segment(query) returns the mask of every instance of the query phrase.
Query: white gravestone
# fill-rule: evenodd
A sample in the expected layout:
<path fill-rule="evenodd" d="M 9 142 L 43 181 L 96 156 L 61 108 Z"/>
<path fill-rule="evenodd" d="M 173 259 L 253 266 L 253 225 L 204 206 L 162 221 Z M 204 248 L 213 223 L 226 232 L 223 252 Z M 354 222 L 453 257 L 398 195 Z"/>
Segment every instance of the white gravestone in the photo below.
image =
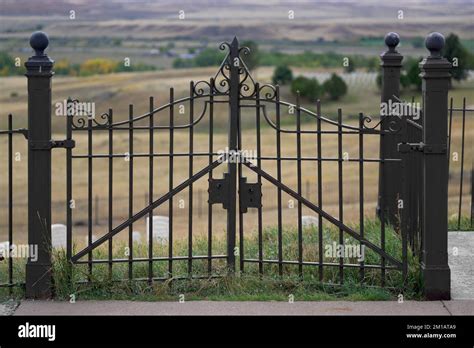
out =
<path fill-rule="evenodd" d="M 133 238 L 133 242 L 140 244 L 141 242 L 141 233 L 138 231 L 133 231 L 132 238 Z"/>
<path fill-rule="evenodd" d="M 6 257 L 7 252 L 9 248 L 9 242 L 7 241 L 3 242 L 0 242 L 0 260 L 1 260 Z"/>
<path fill-rule="evenodd" d="M 157 215 L 159 216 L 153 216 L 153 233 L 153 240 L 155 240 L 159 241 L 163 243 L 168 241 L 169 231 L 169 218 L 166 216 L 161 216 Z M 146 220 L 146 231 L 145 233 L 147 237 L 147 243 L 149 240 L 149 217 L 147 217 Z"/>
<path fill-rule="evenodd" d="M 67 243 L 67 229 L 66 225 L 60 224 L 52 224 L 51 227 L 51 231 L 52 247 L 55 248 L 65 248 Z"/>
<path fill-rule="evenodd" d="M 318 217 L 314 216 L 302 216 L 302 226 L 305 227 L 318 227 Z"/>

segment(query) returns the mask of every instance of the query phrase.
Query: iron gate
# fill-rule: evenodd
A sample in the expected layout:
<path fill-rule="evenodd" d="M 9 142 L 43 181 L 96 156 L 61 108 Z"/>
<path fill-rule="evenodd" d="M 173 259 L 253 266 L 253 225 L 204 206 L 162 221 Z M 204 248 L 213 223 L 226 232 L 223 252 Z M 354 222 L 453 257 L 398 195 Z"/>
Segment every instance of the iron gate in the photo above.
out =
<path fill-rule="evenodd" d="M 235 37 L 231 44 L 225 43 L 219 47 L 228 52 L 216 75 L 209 81 L 191 82 L 189 97 L 174 99 L 174 89 L 170 89 L 170 99 L 168 104 L 155 108 L 153 98 L 150 99 L 149 112 L 136 117 L 132 104 L 129 109 L 129 120 L 113 122 L 113 109 L 97 118 L 67 117 L 67 141 L 72 141 L 74 132 L 87 132 L 87 154 L 74 154 L 72 148 L 67 149 L 67 256 L 74 264 L 88 264 L 90 275 L 95 263 L 108 263 L 111 273 L 114 262 L 128 262 L 129 279 L 134 278 L 133 265 L 137 262 L 148 262 L 148 280 L 176 278 L 173 266 L 175 262 L 186 260 L 188 277 L 213 276 L 212 260 L 225 258 L 228 271 L 235 272 L 237 259 L 240 272 L 244 272 L 248 263 L 258 264 L 258 273 L 263 274 L 266 265 L 277 265 L 279 275 L 284 275 L 284 267 L 297 267 L 297 274 L 302 277 L 307 266 L 317 269 L 319 280 L 324 280 L 325 267 L 338 269 L 339 281 L 343 282 L 345 268 L 357 268 L 363 281 L 365 269 L 380 269 L 383 285 L 386 270 L 401 270 L 405 278 L 407 270 L 407 254 L 406 233 L 402 231 L 402 258 L 397 258 L 385 249 L 385 224 L 380 224 L 380 244 L 368 239 L 364 234 L 364 166 L 368 163 L 378 163 L 383 167 L 386 162 L 402 164 L 400 158 L 365 157 L 364 144 L 366 136 L 390 135 L 402 131 L 402 122 L 386 118 L 377 124 L 369 127 L 371 118 L 360 113 L 358 125 L 349 125 L 342 122 L 342 110 L 338 109 L 338 117 L 336 121 L 323 117 L 319 100 L 316 112 L 302 107 L 298 96 L 295 104 L 281 101 L 279 87 L 255 82 L 246 66 L 244 57 L 251 52 L 245 47 L 240 47 Z M 88 193 L 87 246 L 77 252 L 73 251 L 73 207 L 72 160 L 87 159 Z M 108 159 L 109 212 L 107 232 L 93 242 L 92 210 L 93 201 L 93 160 Z M 194 255 L 193 250 L 193 184 L 204 176 L 208 176 L 208 255 Z M 338 228 L 337 241 L 342 248 L 347 236 L 379 256 L 380 264 L 368 264 L 363 260 L 356 263 L 347 261 L 345 256 L 337 257 L 336 262 L 327 261 L 324 256 L 325 244 L 333 242 L 325 239 L 324 224 Z M 113 158 L 128 156 L 129 196 L 128 219 L 113 227 Z M 266 181 L 277 189 L 277 222 L 276 251 L 273 258 L 265 254 L 262 196 L 262 181 Z M 359 213 L 359 229 L 344 223 L 344 177 L 343 162 L 358 163 Z M 189 191 L 188 222 L 188 255 L 174 255 L 173 198 L 185 189 Z M 288 259 L 284 254 L 283 193 L 297 202 L 297 259 Z M 153 211 L 165 203 L 169 206 L 168 255 L 164 257 L 154 256 Z M 134 208 L 134 160 L 138 157 L 147 157 L 149 161 L 148 206 L 136 212 Z M 326 162 L 337 163 L 338 216 L 323 210 L 323 168 Z M 213 143 L 213 130 L 214 106 L 219 103 L 228 104 L 228 135 L 226 151 L 216 152 Z M 212 248 L 213 231 L 212 207 L 219 203 L 226 212 L 226 254 L 214 254 Z M 304 241 L 303 206 L 318 216 L 314 233 L 317 237 L 317 258 L 309 259 L 304 255 L 308 243 Z M 153 159 L 156 155 L 169 158 L 168 192 L 157 199 L 153 199 L 155 169 Z M 134 258 L 133 223 L 148 216 L 148 257 Z M 247 257 L 246 234 L 244 219 L 249 209 L 257 209 L 258 252 L 256 257 Z M 317 200 L 311 200 L 302 193 L 302 162 L 315 162 L 318 170 L 314 175 L 317 180 Z M 254 156 L 247 156 L 242 137 L 247 131 L 242 128 L 242 110 L 254 111 L 255 129 L 256 147 Z M 194 153 L 194 127 L 207 116 L 210 116 L 208 152 Z M 117 260 L 113 256 L 113 236 L 128 229 L 129 258 Z M 271 127 L 276 141 L 276 153 L 272 156 L 262 150 L 261 127 Z M 174 152 L 174 133 L 183 128 L 189 131 L 189 153 Z M 175 186 L 174 167 L 176 158 L 188 158 L 189 178 Z M 108 132 L 108 154 L 93 154 L 93 134 L 100 131 Z M 157 154 L 154 149 L 155 130 L 169 131 L 169 152 Z M 343 141 L 344 136 L 357 136 L 359 149 L 355 158 L 344 158 Z M 128 155 L 114 153 L 114 132 L 128 132 Z M 134 137 L 137 132 L 149 132 L 149 153 L 134 153 Z M 296 135 L 296 156 L 282 155 L 281 134 Z M 286 184 L 282 178 L 282 166 L 296 162 L 296 189 Z M 337 155 L 333 157 L 323 156 L 323 136 L 337 136 Z M 176 124 L 174 108 L 189 101 L 189 119 L 187 124 Z M 302 138 L 310 135 L 316 136 L 315 150 L 316 156 L 302 156 Z M 295 127 L 285 126 L 280 113 L 283 108 L 293 110 Z M 108 242 L 108 259 L 94 260 L 93 250 Z M 207 274 L 194 274 L 193 265 L 194 260 L 208 260 Z M 169 262 L 166 274 L 157 277 L 153 270 L 153 262 Z M 208 156 L 208 165 L 194 172 L 193 157 Z M 162 111 L 169 111 L 168 125 L 156 125 L 156 116 Z M 214 177 L 213 172 L 224 162 L 228 168 L 222 177 Z M 195 117 L 195 103 L 199 99 L 205 103 L 202 112 Z M 275 176 L 266 170 L 263 162 L 274 164 L 277 172 Z M 311 118 L 316 128 L 310 130 L 302 120 L 303 116 Z M 381 128 L 381 122 L 390 122 L 390 127 Z M 251 182 L 245 175 L 253 175 L 257 181 Z M 270 109 L 274 109 L 274 115 L 270 115 Z M 147 125 L 138 126 L 139 121 Z M 79 103 L 76 99 L 69 103 Z"/>

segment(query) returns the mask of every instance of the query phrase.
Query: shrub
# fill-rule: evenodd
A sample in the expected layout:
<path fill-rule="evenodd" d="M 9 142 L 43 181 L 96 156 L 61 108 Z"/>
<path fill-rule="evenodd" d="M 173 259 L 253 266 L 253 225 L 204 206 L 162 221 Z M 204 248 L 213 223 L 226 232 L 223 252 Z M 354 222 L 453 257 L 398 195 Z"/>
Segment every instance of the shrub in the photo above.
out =
<path fill-rule="evenodd" d="M 291 70 L 288 66 L 284 65 L 280 65 L 275 68 L 274 73 L 272 79 L 273 84 L 285 85 L 286 84 L 290 83 L 293 79 L 292 71 Z"/>
<path fill-rule="evenodd" d="M 100 58 L 91 59 L 87 60 L 80 65 L 80 75 L 85 76 L 97 74 L 106 74 L 114 72 L 118 68 L 118 63 L 107 59 Z"/>
<path fill-rule="evenodd" d="M 299 76 L 293 80 L 291 84 L 291 93 L 296 94 L 299 90 L 299 94 L 303 97 L 309 99 L 316 99 L 320 97 L 321 93 L 321 86 L 315 78 L 307 78 L 303 76 Z"/>
<path fill-rule="evenodd" d="M 324 82 L 323 87 L 324 91 L 328 94 L 329 98 L 333 100 L 336 100 L 343 96 L 347 93 L 347 86 L 343 79 L 334 73 L 333 73 L 329 79 Z"/>

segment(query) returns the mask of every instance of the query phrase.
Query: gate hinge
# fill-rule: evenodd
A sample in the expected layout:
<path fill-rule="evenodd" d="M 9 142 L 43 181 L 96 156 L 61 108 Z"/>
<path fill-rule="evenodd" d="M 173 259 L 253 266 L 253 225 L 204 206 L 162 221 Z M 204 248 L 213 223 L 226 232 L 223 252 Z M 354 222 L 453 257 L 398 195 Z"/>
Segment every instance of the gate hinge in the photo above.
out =
<path fill-rule="evenodd" d="M 75 141 L 71 139 L 67 139 L 65 140 L 60 140 L 38 141 L 31 141 L 29 142 L 31 150 L 49 150 L 53 148 L 62 148 L 71 149 L 75 147 Z"/>
<path fill-rule="evenodd" d="M 426 154 L 443 154 L 447 153 L 447 145 L 445 144 L 425 144 L 421 142 L 419 143 L 399 143 L 398 146 L 398 151 L 402 153 L 414 152 L 417 151 L 422 152 Z"/>
<path fill-rule="evenodd" d="M 208 203 L 212 204 L 221 203 L 223 204 L 223 208 L 226 209 L 228 208 L 229 196 L 228 198 L 229 178 L 229 174 L 224 172 L 224 178 L 220 179 L 216 179 L 212 178 L 208 179 L 209 183 L 209 187 L 208 191 L 209 195 Z"/>
<path fill-rule="evenodd" d="M 249 208 L 258 208 L 262 207 L 261 200 L 262 195 L 261 188 L 261 183 L 246 183 L 247 178 L 243 177 L 240 180 L 239 191 L 240 207 L 240 211 L 245 214 Z"/>

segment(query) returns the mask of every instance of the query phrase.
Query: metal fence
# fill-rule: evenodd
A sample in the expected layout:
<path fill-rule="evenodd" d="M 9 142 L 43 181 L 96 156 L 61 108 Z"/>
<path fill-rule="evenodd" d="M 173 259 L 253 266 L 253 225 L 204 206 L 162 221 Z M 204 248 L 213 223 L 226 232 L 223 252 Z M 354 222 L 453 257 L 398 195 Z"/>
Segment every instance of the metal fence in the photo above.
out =
<path fill-rule="evenodd" d="M 112 109 L 96 118 L 68 112 L 66 138 L 62 140 L 51 140 L 51 83 L 53 62 L 44 52 L 48 44 L 47 35 L 36 31 L 30 41 L 36 54 L 26 62 L 29 94 L 28 131 L 13 129 L 11 115 L 8 129 L 9 145 L 9 243 L 13 245 L 12 216 L 12 135 L 22 132 L 28 140 L 28 244 L 39 246 L 37 260 L 29 258 L 26 267 L 26 296 L 35 298 L 51 296 L 51 217 L 51 150 L 62 147 L 66 152 L 66 257 L 72 267 L 86 266 L 86 281 L 92 281 L 94 270 L 105 265 L 111 277 L 118 266 L 131 279 L 151 282 L 165 279 L 210 277 L 251 271 L 254 264 L 256 273 L 295 274 L 304 279 L 307 275 L 343 283 L 346 276 L 355 271 L 360 282 L 367 281 L 367 274 L 375 272 L 380 285 L 385 286 L 388 272 L 397 272 L 405 282 L 407 278 L 409 244 L 421 256 L 425 295 L 429 299 L 449 299 L 449 268 L 447 264 L 448 160 L 447 96 L 451 64 L 439 55 L 445 41 L 441 34 L 431 33 L 426 42 L 430 55 L 421 64 L 423 83 L 423 116 L 420 124 L 407 115 L 383 115 L 378 123 L 361 113 L 357 125 L 343 123 L 343 111 L 339 108 L 337 121 L 323 116 L 321 102 L 316 103 L 316 113 L 301 106 L 299 96 L 295 102 L 282 102 L 278 86 L 261 85 L 253 79 L 241 57 L 252 53 L 239 45 L 237 38 L 219 47 L 228 52 L 215 76 L 208 81 L 190 82 L 189 97 L 174 99 L 174 89 L 170 90 L 169 103 L 156 107 L 150 96 L 148 113 L 136 116 L 130 104 L 128 120 L 114 122 Z M 399 39 L 397 34 L 389 33 L 384 40 L 389 49 L 381 56 L 383 76 L 382 103 L 399 102 L 399 80 L 402 56 L 396 49 Z M 94 239 L 94 166 L 98 161 L 107 161 L 107 215 L 105 232 Z M 75 247 L 75 206 L 74 163 L 85 162 L 81 168 L 87 178 L 86 244 Z M 372 236 L 366 228 L 365 192 L 368 165 L 377 165 L 379 172 L 378 215 L 381 222 Z M 115 161 L 126 157 L 128 178 L 127 215 L 121 220 L 114 216 Z M 344 218 L 346 181 L 350 164 L 355 164 L 359 214 L 358 225 L 348 224 Z M 207 234 L 197 243 L 195 239 L 195 183 L 208 178 L 204 218 L 207 222 Z M 216 104 L 228 105 L 228 137 L 225 151 L 219 151 L 215 143 L 213 125 Z M 141 158 L 149 161 L 145 171 L 148 176 L 147 201 L 142 209 L 136 207 L 134 183 L 139 168 L 134 162 Z M 324 251 L 329 243 L 343 248 L 347 242 L 368 250 L 372 261 L 337 254 L 328 257 Z M 325 201 L 327 194 L 323 182 L 327 168 L 333 164 L 335 168 L 336 211 L 327 210 Z M 153 224 L 154 212 L 164 209 L 169 220 L 165 243 L 155 244 Z M 194 127 L 205 117 L 209 119 L 207 150 L 196 151 Z M 147 217 L 148 240 L 139 256 L 133 239 L 134 226 Z M 276 206 L 272 220 L 263 220 L 268 215 L 261 198 L 269 196 L 264 186 L 274 188 Z M 294 229 L 284 226 L 283 194 L 294 199 L 296 210 L 289 223 Z M 316 169 L 311 175 L 315 194 L 310 196 L 311 189 L 303 189 L 304 166 L 312 162 Z M 186 212 L 176 216 L 173 199 L 183 192 L 188 192 Z M 186 161 L 188 168 L 187 178 L 177 184 L 174 169 L 179 161 Z M 186 219 L 184 245 L 177 254 L 176 225 Z M 186 102 L 189 118 L 185 124 L 176 123 L 174 110 Z M 92 140 L 99 133 L 107 134 L 107 152 L 97 152 Z M 140 133 L 148 135 L 148 151 L 135 152 L 135 136 Z M 357 137 L 356 154 L 347 157 L 342 147 L 347 137 Z M 368 156 L 364 150 L 370 138 L 380 141 L 379 156 Z M 114 250 L 116 238 L 125 234 L 126 256 L 118 257 Z M 178 150 L 176 139 L 178 131 L 187 131 L 187 151 Z M 289 166 L 294 166 L 296 177 L 294 185 L 287 183 L 281 175 Z M 262 126 L 273 131 L 274 147 L 262 142 Z M 252 117 L 256 127 L 246 131 L 240 127 L 243 117 Z M 303 211 L 309 211 L 317 217 L 314 224 L 304 225 Z M 158 157 L 167 161 L 167 172 L 160 173 L 154 162 Z M 155 151 L 156 137 L 168 138 L 167 148 Z M 283 136 L 293 137 L 292 153 L 282 146 Z M 387 238 L 400 238 L 396 251 L 387 249 Z M 255 155 L 244 152 L 248 138 L 255 144 Z M 5 285 L 13 287 L 12 261 L 9 257 L 9 278 Z M 309 138 L 315 143 L 310 152 L 302 152 Z M 464 136 L 465 122 L 463 117 L 461 164 L 464 158 Z M 165 192 L 155 192 L 154 178 L 165 188 Z M 78 133 L 86 134 L 87 143 L 76 143 Z M 224 240 L 216 241 L 216 229 L 223 229 Z M 166 117 L 168 124 L 155 124 L 157 117 Z M 195 109 L 197 101 L 203 102 L 202 113 Z M 117 152 L 117 145 L 127 147 L 127 152 Z M 79 104 L 79 100 L 68 100 L 67 106 Z M 253 231 L 248 226 L 249 219 L 256 226 Z M 290 115 L 283 115 L 282 109 L 291 110 Z M 116 134 L 127 134 L 119 142 Z M 389 228 L 398 233 L 390 237 Z"/>

